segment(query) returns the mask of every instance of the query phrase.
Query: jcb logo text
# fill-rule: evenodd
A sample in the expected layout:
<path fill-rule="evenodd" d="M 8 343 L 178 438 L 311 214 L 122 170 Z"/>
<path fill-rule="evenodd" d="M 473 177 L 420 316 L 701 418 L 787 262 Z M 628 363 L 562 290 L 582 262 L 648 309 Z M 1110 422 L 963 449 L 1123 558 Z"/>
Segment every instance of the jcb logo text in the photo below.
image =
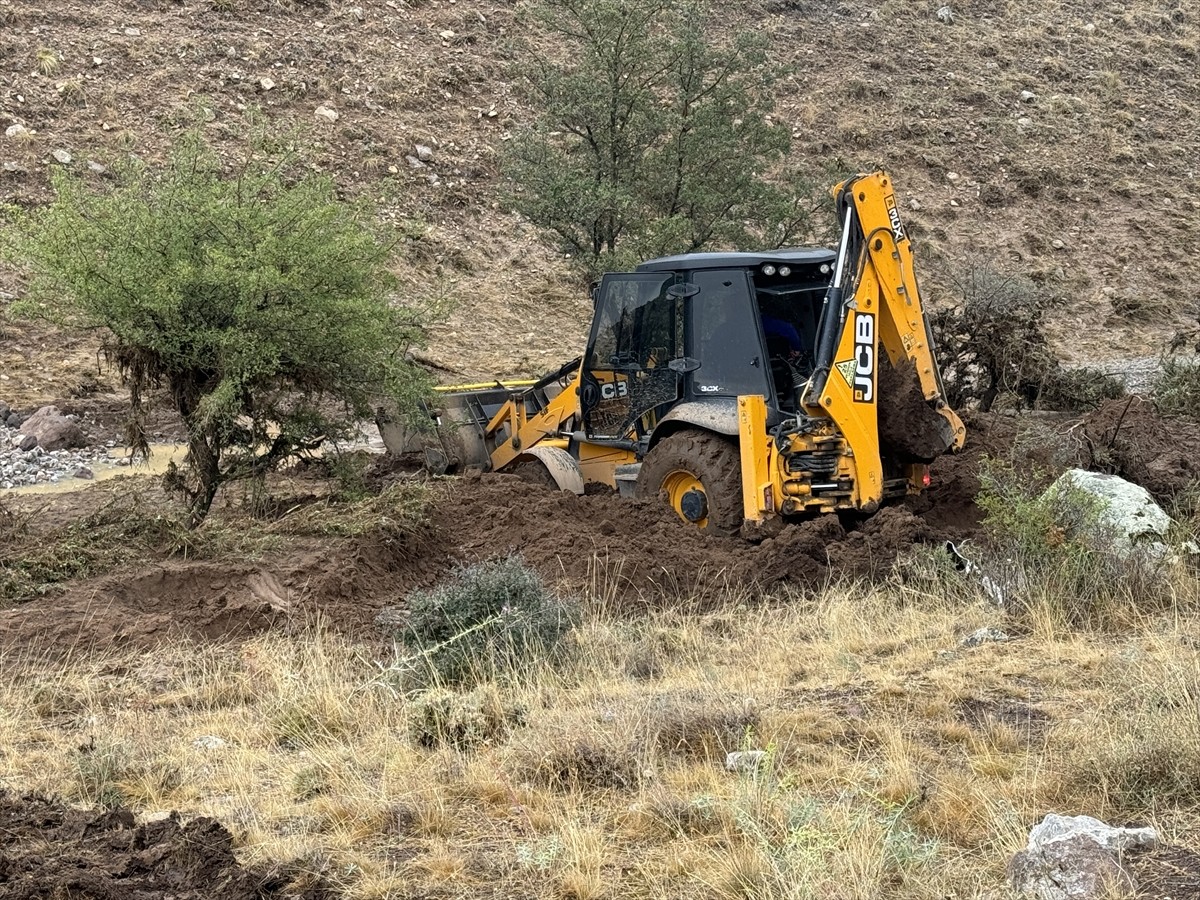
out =
<path fill-rule="evenodd" d="M 858 313 L 855 318 L 855 371 L 853 397 L 855 402 L 869 403 L 874 401 L 876 361 L 874 314 Z"/>

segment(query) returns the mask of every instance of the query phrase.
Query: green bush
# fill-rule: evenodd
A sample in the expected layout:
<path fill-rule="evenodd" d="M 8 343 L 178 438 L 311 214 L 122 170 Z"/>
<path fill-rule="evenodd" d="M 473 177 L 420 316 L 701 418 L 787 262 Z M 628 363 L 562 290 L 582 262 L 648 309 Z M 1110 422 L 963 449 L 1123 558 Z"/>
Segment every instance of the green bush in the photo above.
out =
<path fill-rule="evenodd" d="M 47 206 L 13 216 L 13 228 L 0 228 L 0 251 L 28 270 L 30 295 L 22 307 L 29 313 L 101 332 L 105 353 L 130 387 L 131 411 L 126 438 L 137 452 L 148 452 L 147 434 L 141 399 L 152 389 L 164 384 L 188 432 L 188 454 L 183 472 L 170 471 L 169 483 L 187 499 L 191 527 L 203 521 L 221 484 L 243 479 L 253 480 L 330 439 L 350 438 L 385 398 L 405 410 L 415 410 L 431 379 L 407 353 L 425 337 L 426 312 L 395 302 L 399 283 L 390 268 L 396 240 L 368 202 L 342 200 L 331 177 L 317 175 L 261 140 L 239 165 L 228 165 L 195 128 L 179 137 L 168 163 L 158 170 L 131 158 L 114 166 L 115 182 L 104 190 L 62 170 L 51 175 L 56 196 Z"/>
<path fill-rule="evenodd" d="M 464 693 L 434 686 L 411 700 L 410 734 L 415 743 L 426 748 L 449 746 L 459 749 L 468 749 L 483 743 L 504 738 L 510 729 L 524 724 L 525 710 L 519 706 L 508 702 L 491 686 L 480 686 Z"/>
<path fill-rule="evenodd" d="M 1052 491 L 1042 490 L 1045 479 L 1022 473 L 992 459 L 984 459 L 980 475 L 981 489 L 976 501 L 985 512 L 984 526 L 991 562 L 984 567 L 1006 596 L 1011 612 L 1035 625 L 1054 627 L 1108 627 L 1123 621 L 1157 596 L 1161 596 L 1162 567 L 1144 554 L 1123 554 L 1101 522 L 1100 500 L 1068 483 L 1059 483 Z"/>
<path fill-rule="evenodd" d="M 1200 362 L 1193 360 L 1184 360 L 1171 357 L 1163 360 L 1159 373 L 1153 385 L 1153 393 L 1156 404 L 1163 413 L 1185 416 L 1200 422 Z"/>
<path fill-rule="evenodd" d="M 1055 363 L 1040 379 L 1027 382 L 1020 390 L 1023 395 L 1032 398 L 1032 403 L 1037 409 L 1068 411 L 1082 411 L 1098 408 L 1103 401 L 1123 397 L 1127 392 L 1124 384 L 1119 378 L 1090 367 L 1066 369 Z"/>
<path fill-rule="evenodd" d="M 457 569 L 448 581 L 429 591 L 414 592 L 407 597 L 408 617 L 400 636 L 404 644 L 418 655 L 430 680 L 446 685 L 478 683 L 502 674 L 540 663 L 557 663 L 567 651 L 566 638 L 577 618 L 573 607 L 546 588 L 538 575 L 518 557 L 512 556 Z"/>

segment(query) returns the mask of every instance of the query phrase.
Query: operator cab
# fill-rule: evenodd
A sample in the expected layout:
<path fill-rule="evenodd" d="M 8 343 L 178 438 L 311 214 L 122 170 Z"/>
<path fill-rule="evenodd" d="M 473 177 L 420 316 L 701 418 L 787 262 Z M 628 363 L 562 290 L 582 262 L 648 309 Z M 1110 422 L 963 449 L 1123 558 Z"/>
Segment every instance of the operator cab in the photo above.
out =
<path fill-rule="evenodd" d="M 663 416 L 680 403 L 701 403 L 732 410 L 739 395 L 755 394 L 765 396 L 770 418 L 779 421 L 798 408 L 798 388 L 812 373 L 822 301 L 830 281 L 836 254 L 831 250 L 805 248 L 759 253 L 696 253 L 646 261 L 633 273 L 612 273 L 603 277 L 595 293 L 596 311 L 584 361 L 580 403 L 585 431 L 591 439 L 643 443 Z"/>

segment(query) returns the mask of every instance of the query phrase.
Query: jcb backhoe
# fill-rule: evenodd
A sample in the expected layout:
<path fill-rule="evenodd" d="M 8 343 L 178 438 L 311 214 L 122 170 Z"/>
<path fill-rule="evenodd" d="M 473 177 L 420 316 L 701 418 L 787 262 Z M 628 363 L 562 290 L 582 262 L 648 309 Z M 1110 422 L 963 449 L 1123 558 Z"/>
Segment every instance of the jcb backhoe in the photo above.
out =
<path fill-rule="evenodd" d="M 441 389 L 430 418 L 436 427 L 424 435 L 381 420 L 385 444 L 395 453 L 423 445 L 446 468 L 516 472 L 581 494 L 593 482 L 642 498 L 663 498 L 683 521 L 727 533 L 818 512 L 873 512 L 886 501 L 920 491 L 929 482 L 928 463 L 965 442 L 964 425 L 946 403 L 913 266 L 912 253 L 888 175 L 878 172 L 846 180 L 834 188 L 842 233 L 838 250 L 796 249 L 757 253 L 697 253 L 650 260 L 630 273 L 607 274 L 594 290 L 595 312 L 585 353 L 538 381 Z"/>

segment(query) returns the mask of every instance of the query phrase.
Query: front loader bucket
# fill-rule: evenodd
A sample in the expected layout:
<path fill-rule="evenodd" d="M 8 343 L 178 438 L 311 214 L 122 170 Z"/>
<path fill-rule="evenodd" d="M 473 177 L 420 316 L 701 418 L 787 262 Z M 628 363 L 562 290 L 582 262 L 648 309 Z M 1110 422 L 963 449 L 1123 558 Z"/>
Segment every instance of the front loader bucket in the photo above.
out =
<path fill-rule="evenodd" d="M 480 389 L 454 389 L 440 390 L 431 404 L 424 407 L 428 417 L 415 423 L 392 418 L 380 409 L 376 419 L 382 440 L 388 452 L 396 456 L 423 454 L 428 467 L 436 471 L 453 473 L 471 469 L 487 470 L 490 466 L 491 448 L 485 438 L 485 428 L 496 413 L 512 395 L 511 389 L 505 385 Z"/>

